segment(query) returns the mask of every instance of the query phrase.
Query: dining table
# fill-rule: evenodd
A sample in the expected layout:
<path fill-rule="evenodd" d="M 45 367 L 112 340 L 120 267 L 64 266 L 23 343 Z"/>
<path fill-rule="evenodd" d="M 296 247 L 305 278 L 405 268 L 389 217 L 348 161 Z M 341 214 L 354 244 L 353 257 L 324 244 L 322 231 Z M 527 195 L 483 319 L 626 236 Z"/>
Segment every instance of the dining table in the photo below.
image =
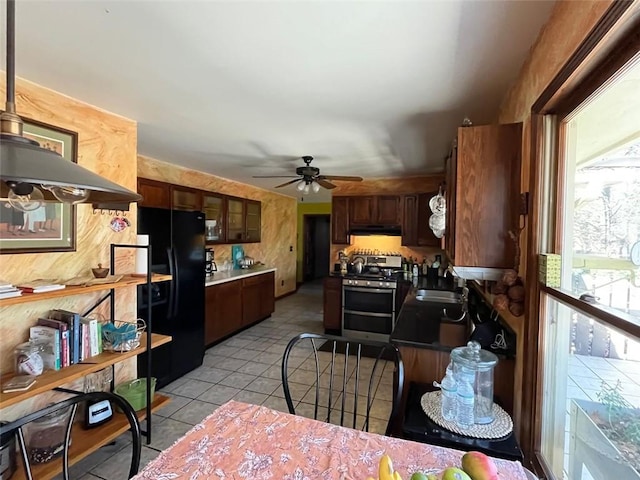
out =
<path fill-rule="evenodd" d="M 389 455 L 395 469 L 404 480 L 408 480 L 414 472 L 437 473 L 451 466 L 460 468 L 463 451 L 396 438 L 344 427 L 278 411 L 266 407 L 230 401 L 217 409 L 144 467 L 133 479 L 181 479 L 200 480 L 204 479 L 341 480 L 364 480 L 368 477 L 378 478 L 379 459 L 384 455 Z M 500 480 L 528 480 L 520 462 L 494 458 Z"/>

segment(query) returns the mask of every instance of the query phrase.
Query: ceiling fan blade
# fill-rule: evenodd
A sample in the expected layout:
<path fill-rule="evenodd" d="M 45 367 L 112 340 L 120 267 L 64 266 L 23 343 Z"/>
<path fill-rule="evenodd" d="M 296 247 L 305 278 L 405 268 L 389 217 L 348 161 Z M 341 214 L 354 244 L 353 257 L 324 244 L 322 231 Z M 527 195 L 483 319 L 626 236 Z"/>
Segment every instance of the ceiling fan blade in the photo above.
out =
<path fill-rule="evenodd" d="M 337 187 L 323 178 L 316 178 L 317 183 L 326 189 L 333 189 Z"/>
<path fill-rule="evenodd" d="M 252 178 L 300 178 L 297 176 L 292 176 L 294 175 L 289 176 L 283 175 L 267 175 L 259 176 L 261 175 L 257 176 L 252 176 Z"/>
<path fill-rule="evenodd" d="M 362 177 L 354 176 L 349 176 L 329 175 L 321 175 L 317 178 L 320 178 L 330 180 L 351 181 L 362 181 L 363 179 Z"/>
<path fill-rule="evenodd" d="M 299 181 L 299 178 L 295 178 L 297 179 L 292 180 L 276 186 L 273 188 L 278 188 L 286 186 L 291 184 L 296 183 Z"/>

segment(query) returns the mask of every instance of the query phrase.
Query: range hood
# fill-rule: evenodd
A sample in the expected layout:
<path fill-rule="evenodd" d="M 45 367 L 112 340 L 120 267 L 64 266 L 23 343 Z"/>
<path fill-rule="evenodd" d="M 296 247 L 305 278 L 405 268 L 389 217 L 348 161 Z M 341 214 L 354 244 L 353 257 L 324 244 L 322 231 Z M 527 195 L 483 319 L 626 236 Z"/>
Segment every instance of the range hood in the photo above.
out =
<path fill-rule="evenodd" d="M 401 236 L 401 229 L 400 225 L 381 225 L 375 224 L 373 225 L 366 225 L 352 226 L 349 232 L 350 235 L 362 236 L 373 235 Z"/>

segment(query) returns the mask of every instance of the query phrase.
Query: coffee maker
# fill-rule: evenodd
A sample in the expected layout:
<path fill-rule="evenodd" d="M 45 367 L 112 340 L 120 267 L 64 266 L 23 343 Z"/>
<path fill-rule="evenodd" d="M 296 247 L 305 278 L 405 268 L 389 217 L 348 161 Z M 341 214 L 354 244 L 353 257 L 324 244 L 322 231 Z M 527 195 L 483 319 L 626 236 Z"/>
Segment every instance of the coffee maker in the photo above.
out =
<path fill-rule="evenodd" d="M 205 248 L 205 275 L 208 277 L 212 276 L 217 269 L 214 259 L 214 251 L 210 248 Z"/>

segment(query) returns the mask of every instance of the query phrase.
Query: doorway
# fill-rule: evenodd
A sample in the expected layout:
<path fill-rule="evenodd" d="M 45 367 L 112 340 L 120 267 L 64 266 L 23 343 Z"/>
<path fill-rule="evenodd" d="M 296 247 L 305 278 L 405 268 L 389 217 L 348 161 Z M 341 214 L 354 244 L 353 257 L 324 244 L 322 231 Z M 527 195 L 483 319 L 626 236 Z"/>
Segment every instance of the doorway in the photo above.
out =
<path fill-rule="evenodd" d="M 303 282 L 308 282 L 325 277 L 329 274 L 330 240 L 330 215 L 327 214 L 303 215 Z"/>

